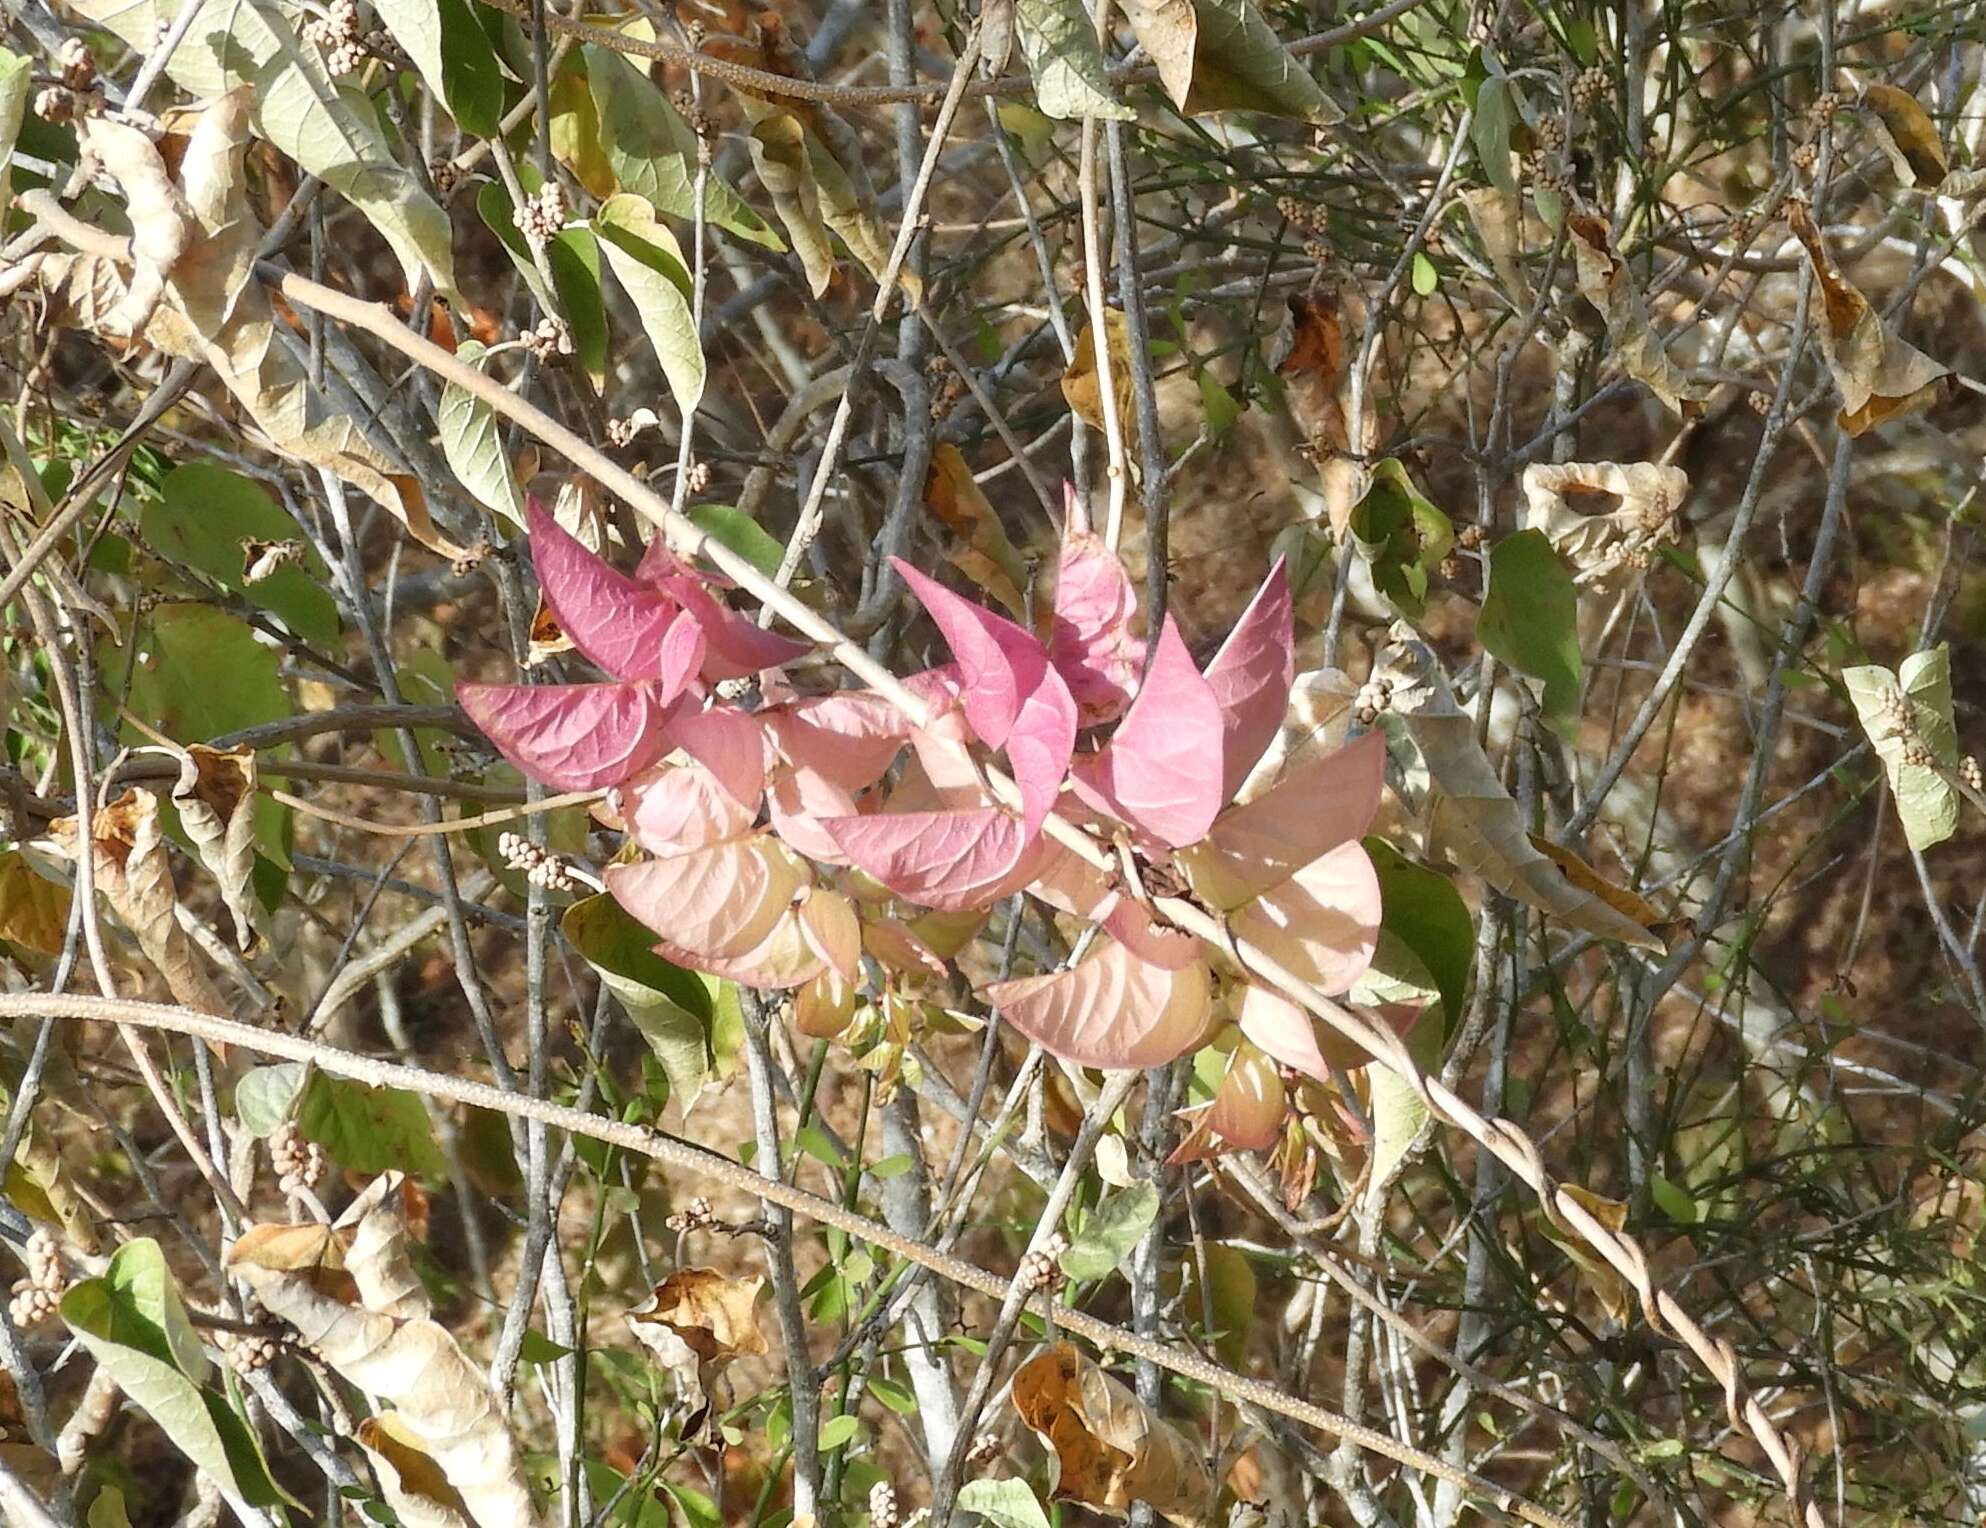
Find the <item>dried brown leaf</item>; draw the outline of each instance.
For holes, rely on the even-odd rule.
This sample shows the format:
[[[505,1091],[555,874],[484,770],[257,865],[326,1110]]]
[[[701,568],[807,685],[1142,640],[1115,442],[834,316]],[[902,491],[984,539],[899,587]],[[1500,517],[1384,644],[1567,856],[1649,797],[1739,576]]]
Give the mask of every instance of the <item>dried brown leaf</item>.
[[[297,1229],[255,1227],[229,1248],[225,1261],[228,1270],[245,1281],[271,1313],[295,1326],[300,1336],[345,1380],[394,1410],[395,1430],[410,1447],[433,1461],[445,1481],[459,1494],[468,1520],[479,1528],[528,1528],[541,1522],[530,1496],[518,1451],[482,1370],[471,1362],[448,1331],[424,1315],[399,1316],[326,1292],[323,1261],[305,1265],[308,1242],[279,1234]],[[405,1249],[396,1174],[374,1182],[342,1227],[320,1231],[320,1260],[342,1236],[353,1289],[361,1298],[404,1310],[410,1303],[397,1268]]]
[[[1538,834],[1529,834],[1529,840],[1533,847],[1550,859],[1573,886],[1598,898],[1632,921],[1653,932],[1664,922],[1658,909],[1630,889],[1617,885],[1603,876],[1578,854]]]
[[[1861,292],[1845,279],[1827,251],[1824,239],[1804,202],[1792,201],[1787,207],[1788,226],[1806,250],[1822,299],[1821,341],[1823,352],[1843,401],[1838,423],[1856,437],[1884,421],[1921,411],[1942,400],[1949,382],[1949,369],[1889,332]]]
[[[1669,409],[1685,417],[1699,413],[1704,391],[1692,382],[1669,360],[1664,346],[1654,332],[1646,302],[1627,265],[1613,252],[1606,222],[1589,214],[1572,214],[1565,222],[1572,237],[1579,290],[1602,314],[1614,347],[1614,357],[1628,375],[1644,383]]]
[[[1432,783],[1424,803],[1430,852],[1437,848],[1500,892],[1548,913],[1573,928],[1640,948],[1660,950],[1663,944],[1655,935],[1591,890],[1576,885],[1530,839],[1523,812],[1502,786],[1496,770],[1476,739],[1474,720],[1457,706],[1432,652],[1405,627],[1395,624],[1392,642],[1381,652],[1373,673],[1391,683],[1390,703],[1422,757]]]
[[[48,955],[59,955],[64,946],[72,899],[68,888],[37,873],[17,849],[0,854],[0,938],[29,950]]]
[[[1625,1323],[1635,1307],[1631,1288],[1615,1269],[1577,1235],[1563,1232],[1546,1220],[1547,1233],[1585,1277],[1609,1318],[1617,1323]],[[1605,1228],[1619,1233],[1626,1225],[1627,1205],[1576,1184],[1563,1184],[1560,1189]]]
[[[158,797],[134,787],[94,815],[91,832],[95,883],[117,915],[131,931],[146,959],[161,972],[176,1002],[201,1012],[226,1017],[229,1011],[175,914],[178,898],[160,820]],[[51,838],[72,856],[80,853],[77,819],[64,817],[51,824]]]
[[[1911,93],[1896,86],[1880,84],[1867,87],[1859,103],[1870,115],[1871,133],[1890,160],[1899,182],[1908,187],[1935,188],[1949,175],[1949,163],[1935,126],[1923,107]]]
[[[247,950],[254,944],[252,875],[255,857],[255,799],[257,769],[254,751],[245,746],[225,751],[194,743],[181,757],[181,774],[172,794],[183,825],[206,869],[215,879],[234,922],[239,949]]]
[[[1364,489],[1364,475],[1349,435],[1353,348],[1343,303],[1335,293],[1322,292],[1291,295],[1287,300],[1288,317],[1273,350],[1275,371],[1285,384],[1292,414],[1305,432],[1307,450],[1317,465],[1329,524],[1341,544],[1347,534],[1352,513]],[[1377,422],[1367,410],[1364,450],[1376,443]]]
[[[1689,490],[1689,478],[1682,469],[1653,463],[1594,463],[1530,464],[1521,479],[1526,500],[1518,529],[1542,531],[1554,550],[1575,569],[1579,582],[1606,588],[1624,582],[1641,554],[1676,538],[1676,514]]]
[[[935,447],[925,487],[925,505],[962,545],[947,547],[946,556],[965,576],[1006,607],[1017,619],[1026,620],[1023,589],[1027,582],[1027,566],[956,445],[945,441]]]
[[[1143,1501],[1178,1528],[1201,1528],[1210,1520],[1215,1498],[1214,1481],[1202,1462],[1200,1447],[1145,1406],[1134,1393],[1067,1343],[1058,1343],[1030,1359],[1015,1372],[1011,1390],[1016,1413],[1054,1454],[1054,1498],[1074,1501],[1114,1517],[1126,1517],[1133,1502]]]
[[[758,1326],[753,1308],[764,1282],[760,1276],[739,1279],[710,1268],[692,1267],[677,1270],[656,1287],[647,1301],[629,1312],[631,1322],[661,1325],[677,1335],[704,1364],[721,1365],[737,1357],[764,1355],[769,1348]]]

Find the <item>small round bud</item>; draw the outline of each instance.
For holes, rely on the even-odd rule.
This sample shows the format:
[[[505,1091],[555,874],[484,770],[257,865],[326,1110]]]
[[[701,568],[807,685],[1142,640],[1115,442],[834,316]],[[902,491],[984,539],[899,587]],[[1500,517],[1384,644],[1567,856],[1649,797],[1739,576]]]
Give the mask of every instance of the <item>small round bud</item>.
[[[693,496],[705,493],[709,488],[711,480],[711,472],[707,463],[699,461],[690,464],[685,476],[686,491]]]
[[[1976,793],[1986,793],[1986,774],[1977,758],[1968,754],[1960,760],[1958,772],[1961,780],[1968,789]]]
[[[564,320],[549,315],[520,337],[527,351],[542,364],[549,365],[574,353],[575,347],[571,330]]]

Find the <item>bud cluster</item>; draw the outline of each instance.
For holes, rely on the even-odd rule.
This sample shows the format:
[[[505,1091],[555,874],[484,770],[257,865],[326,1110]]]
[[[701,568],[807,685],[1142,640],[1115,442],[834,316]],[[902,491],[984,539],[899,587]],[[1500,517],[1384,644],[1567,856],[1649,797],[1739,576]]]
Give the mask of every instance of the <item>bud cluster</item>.
[[[68,1277],[58,1244],[52,1232],[45,1228],[36,1228],[22,1250],[28,1276],[13,1286],[8,1315],[15,1327],[24,1328],[34,1326],[54,1315],[68,1284]]]
[[[286,1196],[314,1189],[324,1176],[328,1162],[322,1147],[314,1141],[305,1141],[294,1123],[284,1122],[269,1136],[268,1146],[272,1167],[277,1175],[280,1189]]]

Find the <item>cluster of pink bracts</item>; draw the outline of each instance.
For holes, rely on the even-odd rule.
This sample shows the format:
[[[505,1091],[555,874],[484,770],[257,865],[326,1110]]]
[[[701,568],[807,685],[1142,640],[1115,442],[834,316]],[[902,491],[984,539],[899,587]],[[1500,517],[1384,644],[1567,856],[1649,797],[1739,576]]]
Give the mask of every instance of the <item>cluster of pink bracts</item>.
[[[859,690],[801,697],[776,672],[810,647],[764,630],[722,601],[722,582],[682,564],[658,540],[629,577],[590,552],[534,500],[528,529],[544,600],[573,646],[614,680],[564,686],[459,685],[460,703],[506,758],[533,779],[564,790],[601,790],[648,858],[607,870],[608,891],[659,938],[656,952],[675,963],[762,989],[794,989],[795,1019],[809,1034],[837,1034],[853,1014],[863,952],[910,979],[945,972],[944,962],[888,910],[891,897],[945,914],[971,914],[1021,890],[1102,928],[1085,957],[1065,970],[986,985],[981,995],[1033,1042],[1075,1063],[1113,1068],[1159,1066],[1211,1036],[1223,1011],[1240,1026],[1227,1072],[1195,1135],[1230,1147],[1267,1148],[1286,1114],[1282,1066],[1325,1082],[1333,1062],[1349,1066],[1303,1009],[1243,977],[1202,940],[1162,925],[1097,870],[1041,833],[1052,810],[1126,838],[1148,863],[1168,868],[1244,937],[1326,994],[1345,993],[1371,964],[1381,915],[1378,879],[1360,841],[1379,803],[1384,755],[1377,733],[1328,754],[1297,754],[1277,779],[1250,778],[1283,723],[1294,675],[1293,609],[1280,563],[1202,672],[1168,616],[1150,655],[1131,629],[1137,595],[1114,552],[1085,530],[1065,536],[1046,639],[895,563],[948,642],[955,661],[906,680],[931,715],[920,729],[881,696]],[[1017,810],[993,798],[974,751],[1000,751],[1021,798]],[[717,684],[752,675],[761,681],[756,711],[714,697]],[[1078,732],[1107,728],[1098,749],[1077,753]]]

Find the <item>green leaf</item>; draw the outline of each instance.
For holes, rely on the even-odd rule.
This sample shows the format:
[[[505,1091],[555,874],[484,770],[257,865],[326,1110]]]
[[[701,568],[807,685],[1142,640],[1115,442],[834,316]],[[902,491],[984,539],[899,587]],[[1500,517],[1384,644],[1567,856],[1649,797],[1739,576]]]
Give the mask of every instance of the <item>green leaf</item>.
[[[1509,82],[1500,74],[1492,74],[1483,80],[1476,93],[1470,135],[1488,182],[1499,190],[1514,194],[1517,188],[1515,177],[1510,167],[1511,134],[1518,116]]]
[[[693,291],[691,275],[673,235],[656,220],[653,207],[641,197],[624,193],[611,198],[600,207],[592,224],[610,269],[633,303],[680,409],[687,414],[695,409],[705,385],[705,361],[691,305]]]
[[[819,1447],[824,1452],[831,1452],[844,1446],[854,1439],[860,1429],[859,1419],[853,1414],[841,1414],[826,1419],[819,1428]]]
[[[432,1122],[418,1095],[399,1089],[369,1086],[314,1072],[297,1105],[296,1121],[299,1131],[343,1166],[361,1174],[375,1174],[392,1168],[436,1176],[446,1174],[446,1163],[434,1138]]]
[[[1365,494],[1352,510],[1349,531],[1361,555],[1369,562],[1375,587],[1392,603],[1398,614],[1412,622],[1422,615],[1430,574],[1452,548],[1454,537],[1449,518],[1419,493],[1401,462],[1387,457],[1375,466]]]
[[[610,895],[601,894],[579,901],[565,911],[560,926],[567,941],[601,976],[629,1014],[665,1071],[672,1095],[689,1107],[713,1069],[712,1031],[721,983],[675,966],[654,953],[655,935],[627,914]]]
[[[706,505],[688,509],[687,517],[712,539],[745,559],[769,577],[776,574],[783,555],[782,545],[753,520],[733,507],[725,505]]]
[[[603,388],[607,370],[609,338],[601,284],[601,259],[596,237],[586,228],[572,227],[562,230],[546,245],[546,255],[559,301],[558,306],[571,331],[578,361],[598,392]]]
[[[1439,283],[1438,271],[1426,254],[1416,250],[1411,267],[1411,284],[1415,293],[1424,298],[1430,296],[1437,290]]]
[[[1652,1174],[1650,1180],[1650,1195],[1655,1206],[1672,1221],[1681,1224],[1692,1224],[1701,1218],[1701,1211],[1694,1198],[1679,1185],[1661,1174]]]
[[[410,291],[425,271],[442,297],[457,300],[448,215],[395,158],[364,95],[345,95],[330,77],[318,52],[302,42],[285,12],[272,0],[242,0],[230,5],[206,5],[165,68],[168,76],[191,94],[204,100],[250,84],[251,122],[257,133],[360,209],[393,248]],[[74,9],[118,34],[140,57],[154,50],[162,25],[179,12],[175,0],[79,0]]]
[[[695,171],[698,151],[695,134],[650,78],[617,51],[589,43],[581,49],[597,115],[599,141],[619,190],[644,198],[659,213],[688,220],[695,218]],[[715,174],[706,174],[703,210],[708,222],[774,251],[786,248],[776,232]]]
[[[1125,16],[1156,67],[1168,96],[1185,115],[1196,115],[1233,109],[1257,111],[1324,126],[1343,120],[1343,112],[1328,98],[1250,0],[1125,0]]]
[[[104,1275],[77,1283],[63,1296],[61,1317],[100,1365],[152,1419],[171,1442],[230,1497],[256,1505],[275,1505],[289,1500],[271,1480],[249,1429],[222,1397],[200,1387],[210,1370],[157,1242],[146,1237],[125,1244],[114,1254]]]
[[[202,741],[291,715],[292,706],[279,676],[279,654],[258,641],[248,626],[226,612],[204,605],[173,603],[159,606],[139,628],[129,707],[158,730],[180,742]],[[105,675],[122,675],[125,654],[113,649],[106,652]]]
[[[435,417],[444,456],[464,488],[488,508],[522,527],[525,521],[525,503],[504,448],[497,418],[491,406],[463,387],[451,381],[444,386]],[[476,340],[461,341],[456,358],[479,369],[486,349]]]
[[[1944,644],[1906,657],[1896,674],[1875,664],[1845,668],[1841,674],[1858,719],[1882,761],[1909,846],[1920,851],[1949,839],[1957,829],[1960,797],[1948,778],[1959,762],[1953,707],[1949,647]],[[1904,762],[1914,744],[1928,750],[1934,765]]]
[[[1196,382],[1201,398],[1206,425],[1210,434],[1217,439],[1230,430],[1240,416],[1240,407],[1225,387],[1204,367],[1197,373]]]
[[[1213,1347],[1221,1360],[1231,1366],[1242,1365],[1258,1320],[1258,1279],[1247,1256],[1235,1248],[1218,1242],[1206,1245],[1204,1255],[1207,1298],[1203,1305],[1211,1310],[1214,1324]],[[1186,1258],[1181,1307],[1195,1321],[1203,1309],[1201,1290],[1201,1257]]]
[[[1049,1520],[1032,1490],[1024,1481],[1013,1479],[981,1479],[967,1482],[958,1490],[957,1505],[962,1512],[978,1514],[995,1528],[1049,1528]]]
[[[234,1104],[237,1121],[257,1138],[266,1138],[290,1116],[303,1083],[305,1068],[301,1063],[281,1063],[257,1067],[245,1074],[235,1086]]]
[[[1059,1261],[1062,1270],[1072,1281],[1085,1282],[1107,1277],[1127,1257],[1157,1216],[1160,1198],[1156,1185],[1141,1183],[1106,1196],[1094,1210]]]
[[[917,1399],[911,1390],[879,1375],[871,1375],[868,1380],[869,1391],[885,1407],[900,1415],[915,1415],[919,1409]]]
[[[1127,120],[1136,114],[1117,99],[1108,79],[1108,67],[1096,37],[1095,24],[1080,0],[1018,0],[1016,22],[1020,46],[1035,84],[1036,101],[1043,113],[1066,121],[1084,118]]]
[[[411,58],[427,87],[442,100],[463,131],[478,137],[493,137],[499,129],[504,103],[504,81],[494,46],[466,0],[374,0],[373,8],[384,26]]]
[[[253,481],[233,471],[202,461],[175,468],[164,477],[159,497],[145,500],[140,521],[144,540],[162,556],[193,569],[279,619],[300,638],[322,647],[336,644],[341,629],[337,606],[327,589],[328,572],[314,550],[304,543],[301,560],[283,565],[251,584],[244,581],[247,564],[244,541],[286,542],[302,540],[296,520]]]
[[[1376,1200],[1385,1193],[1398,1167],[1432,1115],[1418,1093],[1395,1073],[1386,1067],[1369,1067],[1373,1138],[1368,1179],[1370,1195]],[[1443,1027],[1424,1012],[1405,1037],[1410,1051],[1425,1069],[1434,1062]]]
[[[1532,529],[1503,538],[1492,551],[1486,592],[1478,624],[1478,637],[1485,649],[1523,673],[1543,682],[1543,714],[1555,731],[1568,735],[1577,728],[1581,665],[1577,626],[1577,590],[1543,531]]]
[[[0,220],[4,218],[11,204],[11,169],[13,156],[25,117],[32,84],[33,65],[31,59],[0,48]]]
[[[1464,899],[1449,878],[1406,858],[1376,835],[1363,840],[1380,884],[1382,900],[1382,934],[1393,934],[1417,959],[1440,993],[1445,1016],[1444,1035],[1458,1022],[1474,960],[1474,923]]]

